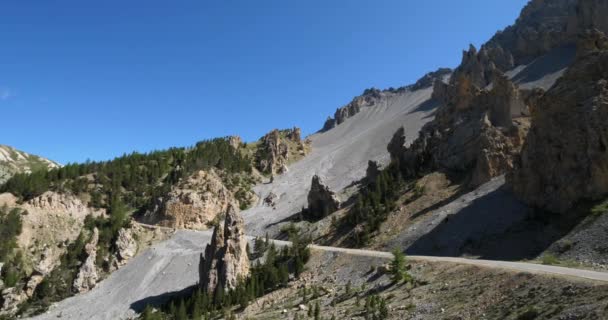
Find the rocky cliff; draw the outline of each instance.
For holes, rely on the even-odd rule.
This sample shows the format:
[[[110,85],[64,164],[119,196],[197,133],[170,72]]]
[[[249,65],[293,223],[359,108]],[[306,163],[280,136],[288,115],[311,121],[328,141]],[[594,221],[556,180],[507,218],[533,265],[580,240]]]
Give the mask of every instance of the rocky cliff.
[[[464,52],[461,64],[453,73],[449,83],[435,81],[433,98],[439,106],[434,120],[422,129],[417,140],[407,147],[401,131],[396,133],[389,147],[393,159],[398,161],[403,170],[413,176],[421,172],[439,170],[468,173],[471,186],[477,186],[496,176],[509,172],[518,157],[529,128],[531,110],[543,109],[542,97],[544,93],[541,89],[521,90],[503,73],[517,66],[527,64],[553,49],[575,45],[577,37],[586,28],[593,26],[602,29],[606,28],[606,20],[599,17],[608,14],[606,2],[591,0],[560,0],[554,1],[534,0],[527,5],[514,25],[500,32],[479,50],[472,46]]]
[[[288,165],[292,162],[296,161],[303,157],[307,154],[309,147],[308,143],[302,140],[300,128],[292,128],[294,129],[280,130],[276,129],[263,136],[258,143],[256,151],[254,156],[255,166],[260,172],[273,175],[284,173],[288,170]]]
[[[471,172],[471,185],[477,186],[512,168],[514,156],[519,152],[528,127],[527,115],[528,108],[522,93],[504,75],[494,69],[488,74],[487,69],[482,68],[483,60],[466,53],[463,59],[463,64],[453,75],[450,83],[436,82],[434,89],[433,98],[440,106],[433,121],[424,126],[416,140],[409,146],[405,145],[406,139],[403,128],[396,132],[388,147],[389,152],[393,160],[398,162],[404,172],[413,177],[420,173],[436,170],[463,172]],[[491,75],[491,88],[485,85]],[[473,47],[469,53],[476,53]]]
[[[217,217],[225,212],[231,203],[239,203],[234,194],[239,190],[232,191],[225,185],[220,173],[214,169],[206,171],[199,171],[188,177],[171,188],[170,192],[157,200],[153,209],[142,217],[142,222],[149,224],[156,224],[168,227],[186,229],[207,229],[209,226]],[[241,200],[245,206],[256,196],[251,192],[246,192],[245,196]],[[235,190],[240,186],[234,186]]]
[[[516,194],[529,204],[557,212],[563,212],[582,199],[600,199],[608,193],[608,40],[604,34],[596,30],[584,34],[578,46],[577,60],[566,73],[540,100],[532,115],[532,126],[515,171],[510,176],[510,181]]]
[[[227,292],[237,286],[240,279],[245,279],[249,274],[250,262],[246,251],[247,241],[244,231],[244,223],[242,218],[234,205],[229,205],[225,214],[225,218],[220,224],[215,227],[211,241],[207,246],[204,253],[201,257],[199,268],[201,289],[213,295],[219,287],[223,292]]]

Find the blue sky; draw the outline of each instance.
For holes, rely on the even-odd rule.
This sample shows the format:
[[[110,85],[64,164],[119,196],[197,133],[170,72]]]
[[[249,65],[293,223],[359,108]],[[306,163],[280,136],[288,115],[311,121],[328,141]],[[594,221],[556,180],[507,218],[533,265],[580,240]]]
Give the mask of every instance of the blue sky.
[[[108,159],[132,151],[142,152],[174,146],[187,146],[206,138],[237,134],[249,141],[255,140],[271,129],[300,126],[306,135],[319,129],[327,116],[369,87],[397,87],[411,83],[427,72],[443,66],[454,67],[460,62],[462,50],[472,43],[478,46],[499,30],[513,23],[527,0],[492,1],[482,0],[457,1],[446,0],[404,1],[314,0],[130,1],[33,1],[8,0],[0,2],[0,116],[0,144],[5,144],[64,163]]]

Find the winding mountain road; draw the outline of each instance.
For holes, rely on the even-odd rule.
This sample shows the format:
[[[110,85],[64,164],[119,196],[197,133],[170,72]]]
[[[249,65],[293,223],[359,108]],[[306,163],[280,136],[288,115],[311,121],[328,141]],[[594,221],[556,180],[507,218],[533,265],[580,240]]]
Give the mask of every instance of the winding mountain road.
[[[555,275],[593,280],[597,281],[608,282],[608,272],[603,272],[581,269],[533,263],[476,259],[453,257],[427,256],[407,256],[408,260],[415,261],[442,262],[471,265],[480,267],[500,269],[538,274],[544,274]],[[388,259],[393,259],[393,254],[389,252],[361,249],[355,249],[339,247],[322,246],[313,244],[308,246],[313,250],[346,254],[350,255]],[[274,240],[270,240],[280,246],[290,245],[290,241]],[[193,231],[203,233],[211,237],[212,231]],[[149,228],[154,228],[157,226],[146,225],[142,225]],[[256,237],[248,236],[251,242]]]

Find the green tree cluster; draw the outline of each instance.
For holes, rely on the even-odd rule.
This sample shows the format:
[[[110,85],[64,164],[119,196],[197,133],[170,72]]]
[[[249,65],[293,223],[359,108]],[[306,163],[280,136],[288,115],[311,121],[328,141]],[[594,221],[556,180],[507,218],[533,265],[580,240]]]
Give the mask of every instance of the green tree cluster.
[[[110,161],[94,162],[88,161],[81,164],[69,164],[63,167],[47,171],[36,171],[30,174],[17,174],[0,187],[0,192],[10,192],[24,200],[28,200],[50,190],[61,192],[86,193],[91,194],[91,204],[96,207],[110,208],[111,199],[118,196],[131,208],[139,209],[150,204],[150,200],[165,193],[181,178],[198,170],[217,168],[229,173],[244,172],[250,173],[252,168],[250,159],[231,146],[225,137],[200,142],[191,148],[175,148],[147,153],[135,153],[127,154]]]
[[[24,275],[23,261],[23,257],[21,252],[17,250],[17,237],[21,234],[22,228],[22,223],[21,216],[23,212],[18,209],[10,209],[5,206],[0,207],[0,263],[4,264],[0,278],[7,287],[13,287],[21,280]]]
[[[389,213],[395,209],[396,201],[400,195],[400,191],[404,185],[404,180],[397,165],[391,164],[386,169],[382,170],[374,182],[370,183],[362,189],[357,197],[354,205],[347,215],[346,220],[352,227],[358,227],[354,233],[354,241],[356,246],[360,246],[368,243],[372,234],[379,229],[381,225],[386,219]]]

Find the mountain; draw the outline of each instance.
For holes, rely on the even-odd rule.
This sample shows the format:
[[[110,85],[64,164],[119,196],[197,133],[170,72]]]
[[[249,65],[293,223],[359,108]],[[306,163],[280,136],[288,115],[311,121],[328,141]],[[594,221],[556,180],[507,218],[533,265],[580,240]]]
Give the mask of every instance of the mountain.
[[[299,129],[274,130],[254,143],[244,143],[234,136],[200,142],[190,148],[175,148],[148,154],[132,154],[107,162],[72,165],[46,173],[13,176],[3,187],[0,202],[31,213],[22,215],[23,230],[2,233],[20,240],[8,248],[1,301],[6,315],[31,315],[70,295],[75,277],[86,274],[88,292],[63,300],[36,319],[64,317],[102,319],[138,317],[145,319],[225,318],[282,319],[324,318],[345,319],[606,319],[608,268],[608,147],[608,37],[608,0],[532,0],[524,7],[518,20],[479,48],[469,46],[456,69],[443,68],[427,74],[414,84],[394,89],[368,89],[336,110],[319,131],[302,140]],[[8,226],[18,215],[1,213]],[[16,258],[25,251],[26,264]],[[317,245],[310,251],[305,246],[311,242]],[[416,256],[407,260],[402,253]],[[211,241],[205,256],[200,255]]]
[[[34,155],[29,154],[15,149],[9,146],[4,145],[0,145],[0,184],[4,183],[13,175],[17,173],[28,173],[39,170],[45,170],[59,168],[61,165],[53,161]]]

